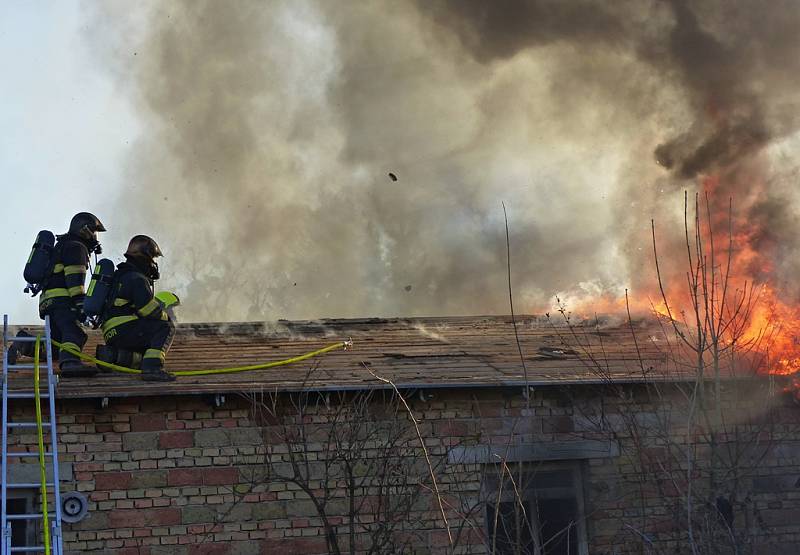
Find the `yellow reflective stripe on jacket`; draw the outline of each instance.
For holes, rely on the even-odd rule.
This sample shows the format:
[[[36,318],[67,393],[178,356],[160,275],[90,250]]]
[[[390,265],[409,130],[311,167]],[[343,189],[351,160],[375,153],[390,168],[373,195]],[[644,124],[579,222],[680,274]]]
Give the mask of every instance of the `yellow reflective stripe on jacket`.
[[[126,299],[120,298],[116,298],[113,302],[113,306],[118,307],[124,306],[128,304],[130,301]]]
[[[53,273],[60,273],[64,271],[64,265],[60,263],[56,264],[55,264],[53,268]]]
[[[162,350],[156,349],[147,349],[143,355],[143,359],[150,359],[155,358],[159,359],[163,362],[165,359],[165,354]]]
[[[59,297],[69,297],[70,295],[69,291],[65,288],[53,288],[43,292],[40,298],[40,302],[49,299]]]
[[[138,320],[138,317],[134,315],[127,315],[125,316],[121,316],[110,318],[102,324],[102,330],[104,334],[120,325],[133,321]]]
[[[76,296],[85,294],[84,285],[81,285],[77,286],[71,287],[67,290],[70,296]]]
[[[160,308],[160,304],[155,298],[150,301],[144,306],[137,311],[138,314],[143,317],[147,317]]]
[[[62,268],[66,277],[67,276],[77,274],[85,274],[86,270],[85,266],[81,265],[71,265]]]

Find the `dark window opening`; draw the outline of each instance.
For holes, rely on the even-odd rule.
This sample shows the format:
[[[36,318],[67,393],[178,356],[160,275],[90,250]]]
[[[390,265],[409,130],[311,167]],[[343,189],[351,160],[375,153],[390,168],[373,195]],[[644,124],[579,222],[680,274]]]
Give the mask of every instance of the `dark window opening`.
[[[487,479],[488,486],[485,492],[487,496],[486,524],[489,541],[489,552],[495,555],[586,555],[585,529],[582,516],[583,506],[582,489],[578,465],[569,463],[547,465],[509,465],[504,472],[499,465],[490,467]],[[513,476],[513,481],[508,475],[509,471]],[[494,469],[498,473],[492,476]]]
[[[575,497],[566,499],[554,499],[542,500],[538,501],[539,511],[539,522],[543,548],[542,552],[546,555],[578,555],[578,548],[577,523],[579,519]]]
[[[498,555],[535,555],[534,533],[530,516],[531,507],[529,502],[500,502],[499,507],[499,513],[496,504],[489,504],[487,514],[489,536],[493,541],[493,554]],[[495,524],[497,528],[495,533]]]
[[[28,528],[31,522],[27,520],[19,520],[15,519],[9,521],[11,526],[11,544],[13,547],[28,546]],[[20,514],[26,514],[27,508],[27,500],[23,498],[9,498],[7,501],[7,514],[11,515]]]

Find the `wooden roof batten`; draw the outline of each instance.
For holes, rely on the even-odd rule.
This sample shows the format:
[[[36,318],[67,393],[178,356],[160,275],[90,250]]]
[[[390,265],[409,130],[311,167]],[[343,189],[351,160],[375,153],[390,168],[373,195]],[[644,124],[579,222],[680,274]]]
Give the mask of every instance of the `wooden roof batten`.
[[[678,344],[659,323],[639,319],[632,327],[626,320],[610,318],[565,325],[541,316],[516,316],[516,320],[525,366],[523,370],[510,316],[473,316],[463,317],[330,319],[295,321],[178,324],[175,341],[167,357],[167,370],[196,370],[258,364],[297,356],[337,342],[352,339],[353,349],[333,351],[319,357],[286,366],[248,372],[179,377],[174,383],[143,382],[135,375],[112,373],[90,378],[61,379],[56,394],[61,398],[83,398],[234,393],[238,392],[351,391],[392,387],[374,378],[369,370],[404,389],[535,387],[574,384],[673,382],[695,378],[695,371],[674,354]],[[91,332],[85,351],[92,355],[101,338],[99,332]]]

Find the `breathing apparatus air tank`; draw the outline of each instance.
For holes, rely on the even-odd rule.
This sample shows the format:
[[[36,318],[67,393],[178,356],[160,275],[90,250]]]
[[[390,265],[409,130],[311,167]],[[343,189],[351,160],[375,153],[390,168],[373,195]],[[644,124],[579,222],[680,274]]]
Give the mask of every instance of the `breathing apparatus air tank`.
[[[91,318],[96,318],[101,317],[107,302],[112,292],[113,277],[115,269],[113,261],[106,259],[100,259],[95,266],[83,305],[83,310],[86,315]]]
[[[29,257],[24,268],[23,275],[27,285],[24,292],[31,292],[34,296],[42,289],[53,270],[55,237],[53,233],[47,230],[43,230],[38,233]]]

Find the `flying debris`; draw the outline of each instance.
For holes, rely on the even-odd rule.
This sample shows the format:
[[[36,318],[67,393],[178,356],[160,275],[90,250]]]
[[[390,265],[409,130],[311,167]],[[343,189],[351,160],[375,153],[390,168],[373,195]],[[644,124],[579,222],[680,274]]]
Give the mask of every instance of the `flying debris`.
[[[389,171],[388,175],[393,182],[396,182],[398,179],[396,175],[394,173],[390,172]]]
[[[410,292],[412,289],[412,285],[406,285],[404,288],[404,289],[406,292]]]

